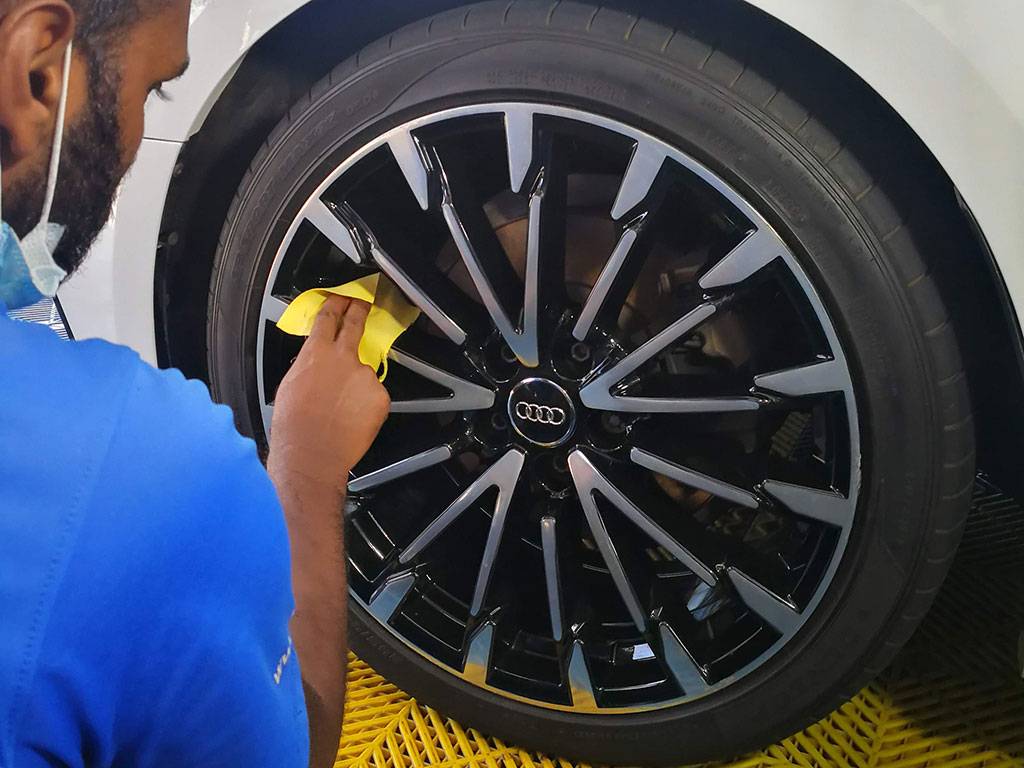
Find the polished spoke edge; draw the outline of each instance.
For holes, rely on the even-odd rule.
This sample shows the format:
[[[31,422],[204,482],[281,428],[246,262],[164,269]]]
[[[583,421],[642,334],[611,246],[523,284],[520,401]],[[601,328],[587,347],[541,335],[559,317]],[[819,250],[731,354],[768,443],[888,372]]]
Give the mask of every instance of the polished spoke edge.
[[[411,573],[406,573],[390,578],[376,593],[367,606],[370,613],[383,624],[387,624],[412,587],[415,581],[415,575]]]
[[[850,498],[831,491],[824,491],[774,480],[765,480],[762,485],[765,492],[798,515],[823,522],[846,530],[852,525],[855,511],[853,502]]]
[[[586,465],[577,464],[574,469],[573,457],[581,454],[574,452],[569,459],[570,468],[577,490],[579,500],[592,535],[613,582],[635,625],[641,633],[647,632],[647,617],[628,578],[596,504],[594,488]]]
[[[451,447],[447,445],[435,447],[395,462],[349,481],[347,490],[352,493],[358,493],[363,492],[449,460],[453,454]]]
[[[556,519],[546,515],[541,521],[541,540],[549,614],[553,637],[555,641],[561,641],[563,637],[563,621],[561,588],[559,570],[557,542]]]
[[[704,491],[713,495],[751,509],[756,509],[762,506],[757,496],[750,492],[692,469],[682,466],[644,450],[633,447],[630,453],[631,460],[636,464],[657,473],[678,481],[692,488]]]
[[[505,108],[504,119],[509,166],[510,186],[512,192],[517,193],[521,190],[532,162],[533,150],[533,133],[534,111],[528,107],[521,104],[515,107]]]
[[[707,290],[729,286],[742,282],[781,256],[788,250],[775,233],[766,227],[753,230],[735,247],[730,251],[703,275],[698,282],[702,289]]]
[[[612,219],[618,220],[641,203],[647,196],[667,157],[665,150],[652,142],[640,140],[635,146],[611,210]]]
[[[597,704],[594,689],[586,659],[582,642],[578,640],[573,642],[568,669],[568,677],[573,708],[579,711],[597,711],[599,708]]]
[[[389,353],[390,360],[449,390],[452,394],[447,397],[392,401],[390,409],[392,413],[432,413],[490,409],[494,405],[495,397],[494,391],[461,378],[417,358],[396,348],[392,348]]]
[[[749,609],[759,616],[783,636],[787,635],[796,630],[803,618],[797,608],[738,569],[730,566],[727,570],[729,578],[741,599]]]
[[[524,454],[514,448],[493,464],[471,484],[405,548],[399,557],[400,563],[405,564],[415,557],[439,535],[489,488],[498,487],[499,493],[495,508],[495,513],[503,503],[507,506],[519,477],[524,460]]]
[[[685,695],[690,696],[699,696],[707,692],[710,687],[702,669],[692,658],[682,642],[671,627],[665,622],[659,622],[659,630],[664,656],[664,661]]]
[[[476,632],[468,644],[463,669],[463,675],[466,680],[481,687],[486,686],[487,674],[490,667],[490,661],[493,645],[495,630],[495,624],[489,621],[484,623]]]
[[[685,398],[629,397],[613,394],[612,389],[622,380],[682,336],[686,335],[715,314],[716,305],[709,302],[695,308],[629,354],[607,371],[582,387],[579,393],[582,403],[591,409],[627,412],[673,412],[678,413],[746,411],[761,408],[761,401],[752,397]]]
[[[624,231],[590,292],[573,329],[573,337],[580,341],[585,340],[592,329],[594,323],[602,308],[615,281],[639,235],[639,222]]]
[[[418,140],[410,130],[396,132],[387,142],[395,159],[418,203],[424,211],[428,210],[430,205],[429,184],[429,170],[425,153]]]
[[[520,332],[505,311],[484,269],[483,265],[455,208],[448,182],[442,177],[442,214],[457,250],[482,301],[494,324],[516,356],[527,367],[536,367],[539,362],[536,334],[529,336]]]
[[[496,486],[498,493],[473,595],[470,610],[471,616],[475,617],[480,614],[493,573],[510,504],[525,461],[525,455],[518,451],[511,451],[493,465],[499,468],[491,479],[491,485]]]
[[[581,498],[585,495],[593,505],[592,496],[594,492],[600,493],[628,519],[654,541],[660,545],[704,582],[713,587],[718,581],[713,568],[705,564],[678,541],[656,523],[607,479],[581,451],[574,451],[569,457],[568,462],[573,479]]]

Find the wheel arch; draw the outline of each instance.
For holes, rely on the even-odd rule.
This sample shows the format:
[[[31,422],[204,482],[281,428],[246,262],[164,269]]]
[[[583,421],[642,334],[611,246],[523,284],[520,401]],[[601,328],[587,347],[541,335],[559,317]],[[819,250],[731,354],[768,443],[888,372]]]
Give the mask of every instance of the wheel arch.
[[[374,5],[374,14],[361,13],[359,0],[312,0],[294,3],[297,7],[259,37],[238,59],[220,57],[206,83],[214,95],[194,94],[179,114],[176,103],[160,105],[146,117],[157,125],[150,138],[184,141],[165,197],[154,268],[154,309],[156,355],[160,367],[177,366],[191,377],[207,380],[205,329],[207,293],[218,237],[232,200],[255,154],[288,109],[335,65],[390,30],[458,3],[453,0],[382,0]],[[232,26],[245,25],[236,19]]]
[[[207,379],[205,328],[209,279],[220,230],[234,195],[253,156],[287,110],[332,67],[367,44],[402,25],[464,3],[457,0],[388,0],[375,4],[374,14],[362,13],[356,0],[312,0],[276,22],[245,54],[207,106],[181,151],[166,198],[155,265],[154,303],[157,356],[160,364],[180,367],[190,376]],[[1006,430],[1007,418],[1024,419],[1024,349],[1013,301],[991,247],[975,217],[939,159],[907,121],[867,81],[789,23],[774,0],[724,0],[714,5],[655,1],[644,3],[644,14],[660,22],[694,29],[714,37],[718,48],[740,62],[772,40],[787,56],[769,56],[783,77],[796,64],[810,59],[815,65],[808,87],[829,77],[840,78],[843,102],[835,109],[858,110],[873,134],[884,133],[899,150],[913,154],[912,168],[928,175],[932,210],[950,222],[946,234],[958,242],[960,257],[935,276],[954,318],[965,355],[977,414],[978,445],[984,450],[979,464],[1012,481],[1014,473],[1007,460],[1024,444],[1024,430]],[[618,0],[606,5],[626,11],[636,2]],[[998,351],[1014,350],[1011,365]]]

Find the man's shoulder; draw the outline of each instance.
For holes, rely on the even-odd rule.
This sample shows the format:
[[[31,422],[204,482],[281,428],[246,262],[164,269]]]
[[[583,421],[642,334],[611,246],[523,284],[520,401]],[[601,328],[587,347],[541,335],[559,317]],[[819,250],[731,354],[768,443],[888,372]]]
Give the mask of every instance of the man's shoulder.
[[[25,399],[53,395],[55,390],[62,392],[62,398],[53,404],[58,408],[63,404],[80,398],[87,399],[104,389],[103,384],[117,380],[145,364],[134,350],[99,340],[75,342],[63,340],[47,327],[32,323],[16,321],[0,316],[0,362],[3,375],[0,381],[6,388],[20,388]]]
[[[197,449],[247,451],[253,444],[236,433],[229,408],[214,404],[204,383],[186,379],[179,370],[158,370],[141,359],[134,350],[100,340],[64,341],[45,327],[0,319],[0,388],[3,392],[0,409],[23,415],[24,435],[51,422],[59,422],[61,434],[72,437],[66,430],[80,427],[84,441],[100,451],[97,441],[106,431],[97,422],[109,423],[113,432],[132,432],[138,439],[132,454],[174,453],[183,441],[193,444],[192,456]]]
[[[259,498],[260,505],[252,514],[281,515],[275,496],[258,458],[254,442],[238,433],[229,407],[213,403],[205,383],[187,379],[177,369],[158,370],[141,359],[135,351],[99,340],[66,342],[44,327],[0,319],[0,460],[0,466],[24,468],[18,484],[48,491],[34,495],[37,503],[57,502],[59,498],[105,499],[119,509],[145,508],[151,516],[169,509],[184,525],[184,509],[193,504],[207,508],[219,498]],[[239,505],[224,503],[217,514],[230,515]]]
[[[189,545],[219,530],[222,546],[279,549],[286,540],[283,516],[275,491],[258,456],[254,441],[238,433],[230,407],[214,403],[204,382],[186,379],[179,370],[153,368],[132,350],[97,340],[66,342],[40,326],[11,327],[19,324],[0,319],[0,479],[8,475],[6,501],[30,515],[41,508],[67,511],[107,532],[134,531],[136,544],[164,548],[168,536],[187,550]]]

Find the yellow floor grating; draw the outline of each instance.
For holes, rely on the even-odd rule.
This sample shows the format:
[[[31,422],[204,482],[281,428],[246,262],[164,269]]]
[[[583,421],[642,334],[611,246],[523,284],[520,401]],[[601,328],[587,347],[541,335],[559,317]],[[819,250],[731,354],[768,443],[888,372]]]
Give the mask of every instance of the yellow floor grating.
[[[894,664],[875,682],[818,724],[758,753],[715,768],[778,768],[785,765],[806,768],[1024,768],[1024,687],[1017,660],[1017,637],[1024,625],[1024,558],[1014,558],[992,569],[983,549],[959,560],[922,627]],[[409,698],[354,656],[350,664],[344,733],[335,768],[419,768],[426,765],[441,768],[574,768],[572,763],[523,751],[464,727]]]

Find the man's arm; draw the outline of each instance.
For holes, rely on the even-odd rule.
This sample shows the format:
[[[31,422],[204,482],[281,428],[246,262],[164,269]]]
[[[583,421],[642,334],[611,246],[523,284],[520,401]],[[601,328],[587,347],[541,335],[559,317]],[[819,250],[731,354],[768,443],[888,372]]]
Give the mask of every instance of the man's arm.
[[[309,721],[311,768],[333,765],[338,748],[344,704],[347,596],[343,533],[343,509],[349,472],[366,452],[387,416],[389,405],[387,393],[370,368],[359,361],[358,348],[369,309],[368,303],[333,296],[322,308],[310,336],[276,392],[268,470],[284,509],[291,547],[292,582],[296,608],[290,629],[301,666]]]
[[[289,628],[300,662],[309,726],[311,768],[333,765],[338,749],[344,704],[346,641],[346,581],[341,512],[344,496],[332,487],[309,484],[302,478],[290,478],[281,472],[271,475],[285,511],[291,546],[292,578],[296,609]],[[325,521],[325,510],[333,510],[335,521]]]

